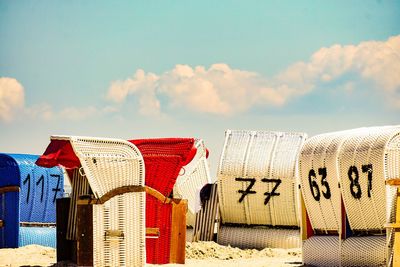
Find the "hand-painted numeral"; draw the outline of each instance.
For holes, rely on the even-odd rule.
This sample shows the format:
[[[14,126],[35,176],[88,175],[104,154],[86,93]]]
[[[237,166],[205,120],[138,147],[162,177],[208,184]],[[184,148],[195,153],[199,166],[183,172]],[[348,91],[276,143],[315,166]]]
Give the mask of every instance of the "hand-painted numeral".
[[[310,188],[313,197],[316,201],[320,201],[321,196],[321,192],[325,199],[330,199],[331,197],[331,192],[329,184],[327,180],[326,181],[327,175],[327,170],[325,166],[324,168],[320,168],[318,169],[318,173],[321,177],[321,186],[325,187],[325,191],[321,190],[320,189],[318,185],[317,180],[316,173],[314,169],[311,169],[308,176]]]
[[[368,195],[369,199],[371,197],[372,185],[372,177],[373,171],[372,164],[368,164],[366,165],[362,165],[362,171],[363,173],[367,173],[368,181]]]
[[[359,183],[359,174],[358,170],[356,166],[350,166],[349,170],[348,171],[348,176],[350,180],[350,191],[353,197],[357,199],[361,198],[362,194],[361,187]]]
[[[260,181],[270,183],[275,183],[275,185],[272,190],[271,192],[266,192],[263,194],[267,197],[266,198],[264,202],[264,205],[267,205],[270,200],[272,196],[278,196],[281,194],[277,192],[275,192],[278,188],[282,181],[279,179],[270,179],[264,178]]]
[[[245,182],[249,182],[251,183],[247,186],[246,190],[238,190],[237,192],[242,194],[240,198],[239,199],[239,203],[241,203],[247,195],[251,194],[255,194],[258,192],[251,190],[256,182],[256,178],[235,178],[236,181]],[[265,192],[264,194],[266,197],[264,201],[264,205],[268,204],[271,198],[271,197],[280,195],[280,193],[276,192],[278,188],[282,181],[279,179],[274,179],[264,178],[260,181],[267,183],[273,183],[275,184],[271,192]]]
[[[319,168],[318,170],[318,174],[321,175],[321,185],[325,187],[326,188],[326,192],[322,191],[323,196],[327,199],[330,199],[331,197],[331,193],[330,189],[329,184],[326,179],[327,177],[327,171],[325,167],[323,168]]]
[[[359,172],[356,166],[350,166],[350,167],[348,171],[348,177],[350,181],[350,191],[352,195],[355,199],[360,199],[362,195],[362,191],[361,186],[359,182]],[[367,173],[368,185],[367,190],[369,199],[371,196],[372,187],[373,169],[372,164],[361,165],[361,169],[363,173]]]
[[[237,177],[239,178],[235,178],[235,181],[247,182],[251,182],[250,183],[246,189],[247,190],[238,190],[237,192],[242,194],[240,198],[239,199],[239,203],[241,203],[248,194],[256,194],[256,191],[253,191],[251,190],[254,185],[256,181],[256,179],[254,178],[243,178]]]
[[[60,185],[61,175],[57,174],[50,174],[51,177],[57,177],[57,184],[56,188],[53,188],[52,190],[54,193],[53,199],[53,203],[55,203],[57,195],[58,192],[61,191],[60,187],[59,187]]]
[[[29,201],[30,196],[31,178],[30,174],[29,173],[25,179],[24,178],[23,184],[24,186],[27,182],[28,183],[27,194],[26,203],[30,202]]]
[[[42,174],[39,179],[36,181],[36,183],[37,187],[40,183],[42,184],[41,189],[41,202],[43,202],[44,190],[44,177]]]
[[[309,172],[308,178],[311,192],[312,195],[315,200],[318,201],[320,200],[320,192],[319,187],[316,181],[316,174],[314,169],[311,169]]]

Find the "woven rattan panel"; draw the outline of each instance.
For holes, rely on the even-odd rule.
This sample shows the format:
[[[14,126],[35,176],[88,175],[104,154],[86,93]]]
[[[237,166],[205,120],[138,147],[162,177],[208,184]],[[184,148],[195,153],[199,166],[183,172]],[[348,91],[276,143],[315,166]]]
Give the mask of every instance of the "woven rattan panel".
[[[341,187],[341,191],[350,226],[352,230],[361,230],[366,231],[374,229],[383,230],[387,215],[386,206],[386,200],[385,179],[388,174],[387,170],[396,168],[388,167],[395,162],[384,162],[389,158],[393,159],[396,156],[387,156],[386,146],[393,138],[400,133],[400,128],[396,127],[373,127],[361,132],[356,135],[352,135],[346,139],[342,146],[338,159]],[[395,167],[399,167],[399,163],[397,163]],[[390,153],[390,155],[394,155],[397,153]]]
[[[262,227],[241,227],[221,226],[218,235],[218,243],[224,245],[228,245],[245,249],[250,248],[263,249],[267,247],[274,248],[296,248],[300,247],[299,230],[285,229],[278,229]]]
[[[311,236],[303,242],[303,258],[305,264],[331,266],[330,261],[346,266],[377,266],[384,265],[392,253],[391,249],[393,241],[390,230],[386,235],[384,224],[388,222],[394,222],[395,200],[396,190],[385,185],[385,179],[397,178],[400,172],[400,149],[399,140],[400,128],[396,126],[361,128],[347,131],[324,134],[308,139],[301,152],[299,164],[301,189],[307,212],[313,230],[335,230],[342,234],[343,241],[337,236]],[[339,260],[334,254],[328,253],[328,243],[330,243],[339,249]],[[349,225],[342,229],[342,226],[346,225],[346,218]],[[343,214],[342,212],[341,199],[343,199]],[[331,238],[328,242],[325,238]],[[339,182],[340,188],[336,187]]]
[[[301,151],[299,161],[299,167],[301,190],[311,224],[313,229],[322,230],[333,230],[338,231],[341,223],[341,193],[338,184],[339,179],[338,166],[338,157],[341,146],[348,136],[353,132],[361,131],[357,129],[352,131],[344,131],[318,135],[308,139],[305,143]]]
[[[69,140],[76,155],[79,159],[82,167],[74,171],[72,182],[73,187],[68,232],[69,239],[76,239],[76,200],[82,195],[89,193],[89,187],[97,199],[114,189],[130,185],[144,186],[144,162],[141,154],[135,145],[123,140],[100,138],[65,136],[53,136],[51,140]],[[126,193],[112,198],[103,204],[93,205],[93,240],[94,252],[93,258],[94,266],[145,266],[145,192],[136,192],[134,193]],[[123,233],[119,237],[117,233]]]
[[[135,146],[125,140],[102,138],[80,137],[71,136],[67,137],[53,136],[52,139],[65,139],[70,141],[75,153],[81,162],[84,173],[96,198],[100,198],[105,194],[110,191],[117,188],[130,185],[144,185],[143,159],[140,152]]]
[[[101,205],[93,205],[93,239],[94,261],[94,266],[144,266],[146,261],[145,252],[145,192],[140,192],[136,193],[127,193],[113,198]],[[105,233],[116,232],[123,234],[120,236],[110,236]]]
[[[20,227],[19,238],[19,245],[20,247],[28,245],[35,244],[43,246],[56,248],[56,227]]]
[[[200,211],[196,213],[196,218],[192,237],[191,241],[199,241],[197,240],[206,241],[210,241],[214,240],[214,233],[216,226],[216,219],[218,216],[218,203],[217,184],[213,183],[215,184],[210,185],[211,189],[207,200],[205,200]]]
[[[195,156],[191,162],[182,168],[181,172],[176,181],[173,191],[174,197],[188,200],[188,204],[187,225],[194,226],[195,215],[196,211],[196,201],[197,195],[202,187],[206,184],[211,182],[211,178],[209,169],[209,165],[206,157],[207,151],[205,146],[203,140],[199,139],[195,141],[195,146],[197,150]]]
[[[341,262],[342,266],[386,266],[386,236],[367,236],[365,237],[352,237],[348,238],[342,242],[341,247]]]
[[[195,140],[191,138],[163,138],[161,139],[151,139],[131,140],[140,150],[144,158],[146,171],[146,185],[157,190],[166,197],[170,196],[181,168],[191,162],[195,154],[196,150],[194,146]],[[169,264],[170,258],[172,216],[172,204],[161,203],[157,198],[147,194],[146,199],[146,228],[158,228],[160,233],[159,238],[148,238],[146,241],[146,249],[147,263],[156,264]]]
[[[340,266],[340,255],[339,236],[313,236],[303,242],[303,261],[304,265],[309,266]]]
[[[274,225],[283,226],[298,226],[298,220],[296,180],[297,174],[296,167],[298,152],[304,141],[306,134],[298,133],[266,132],[260,131],[235,131],[227,130],[218,173],[218,189],[222,222],[225,223]]]
[[[385,161],[385,165],[386,179],[395,179],[400,177],[400,135],[395,135],[388,143],[386,147]],[[396,216],[397,204],[396,200],[397,192],[397,188],[393,186],[387,185],[386,188],[386,221],[389,223],[394,223],[396,220]],[[391,229],[387,229],[387,260],[389,267],[393,262],[393,257],[394,235],[395,231],[392,227]]]
[[[396,217],[397,203],[396,199],[397,195],[397,189],[395,186],[391,186],[387,185],[386,188],[386,208],[387,212],[386,221],[389,223],[395,223],[396,221]],[[388,263],[391,263],[392,263],[394,242],[395,229],[391,228],[387,228],[386,231],[387,257]],[[392,265],[388,264],[388,267]]]

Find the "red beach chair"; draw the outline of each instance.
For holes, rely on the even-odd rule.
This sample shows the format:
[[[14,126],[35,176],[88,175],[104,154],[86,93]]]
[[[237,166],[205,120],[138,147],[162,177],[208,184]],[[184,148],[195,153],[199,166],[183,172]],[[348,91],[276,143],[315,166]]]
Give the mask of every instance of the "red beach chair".
[[[145,184],[147,188],[153,189],[157,194],[149,194],[149,190],[147,190],[146,199],[146,228],[159,228],[159,238],[147,238],[146,243],[146,253],[147,263],[156,264],[181,263],[185,263],[185,250],[186,218],[187,202],[183,200],[169,198],[172,194],[173,188],[181,169],[191,161],[196,154],[195,139],[191,138],[164,138],[160,139],[150,139],[130,140],[140,151],[144,159],[145,165]]]

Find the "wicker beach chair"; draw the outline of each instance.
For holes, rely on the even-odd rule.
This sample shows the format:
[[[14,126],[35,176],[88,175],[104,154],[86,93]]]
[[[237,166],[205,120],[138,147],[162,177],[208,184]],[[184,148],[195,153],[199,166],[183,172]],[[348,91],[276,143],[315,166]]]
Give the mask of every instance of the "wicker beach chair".
[[[172,192],[182,168],[190,163],[196,155],[195,139],[191,138],[161,138],[159,139],[147,139],[129,140],[139,149],[143,156],[145,164],[146,173],[146,177],[145,181],[146,187],[151,188],[146,195],[146,227],[159,229],[159,236],[152,238],[147,238],[146,243],[147,259],[147,263],[156,264],[181,263],[185,262],[186,221],[187,201],[180,199],[172,199]]]
[[[253,248],[276,247],[286,248],[299,247],[299,212],[297,204],[298,195],[297,190],[297,163],[298,153],[306,137],[304,133],[292,133],[257,131],[246,131],[226,130],[225,141],[218,171],[218,191],[220,207],[221,225],[218,235],[218,243],[227,245],[228,244],[245,248]]]
[[[397,171],[390,173],[389,169],[399,171],[400,161],[396,161],[400,154],[399,141],[400,127],[370,127],[320,135],[310,138],[304,146],[301,152],[299,164],[303,209],[302,231],[303,247],[303,262],[308,265],[329,266],[379,266],[387,264],[392,252],[390,239],[386,240],[385,225],[388,221],[393,220],[393,207],[396,191],[385,187],[385,180],[398,175]]]
[[[36,164],[46,167],[61,165],[69,170],[73,189],[69,214],[68,239],[72,239],[72,243],[76,242],[76,261],[78,265],[95,266],[145,266],[145,208],[144,163],[140,152],[134,145],[126,141],[117,139],[67,136],[52,136],[50,145],[39,159]]]
[[[45,246],[56,247],[56,199],[63,197],[64,179],[64,175],[62,169],[57,167],[49,169],[40,167],[35,165],[35,161],[38,159],[38,155],[16,154],[0,154],[0,248],[15,248],[31,244],[37,244]]]
[[[196,139],[194,145],[196,149],[196,153],[193,159],[186,166],[182,167],[181,171],[176,181],[173,191],[174,198],[187,199],[188,203],[188,208],[187,219],[186,224],[193,227],[195,222],[195,217],[200,207],[198,207],[199,193],[202,188],[207,184],[212,183],[209,169],[209,165],[207,159],[208,155],[208,151],[205,146],[204,141],[200,139]]]

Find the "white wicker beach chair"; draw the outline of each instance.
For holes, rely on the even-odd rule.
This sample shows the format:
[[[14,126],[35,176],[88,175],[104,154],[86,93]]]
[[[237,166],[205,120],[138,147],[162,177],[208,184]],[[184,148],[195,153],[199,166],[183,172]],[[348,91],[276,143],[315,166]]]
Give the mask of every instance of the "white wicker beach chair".
[[[52,136],[50,140],[64,140],[70,144],[81,165],[81,169],[75,169],[72,179],[72,201],[70,214],[69,237],[77,239],[75,228],[80,219],[76,211],[82,201],[92,205],[93,237],[93,266],[145,266],[145,203],[144,180],[144,163],[140,152],[134,145],[126,141],[117,139],[67,136]],[[82,199],[82,195],[90,194],[94,195],[92,199]],[[78,243],[78,253],[80,248]],[[84,237],[87,239],[92,237]]]
[[[323,266],[340,266],[340,245],[341,217],[341,193],[338,184],[338,156],[342,143],[352,131],[342,131],[314,136],[308,139],[301,150],[299,162],[300,181],[302,197],[306,207],[308,218],[314,233],[308,236],[303,235],[303,251],[305,264]],[[302,232],[307,231],[307,225],[303,223]],[[357,129],[353,131],[361,131],[361,129]]]
[[[209,165],[207,159],[207,150],[205,146],[204,141],[200,139],[196,139],[195,144],[197,151],[195,156],[191,162],[182,168],[181,173],[178,177],[174,186],[173,193],[175,198],[187,199],[188,201],[187,225],[194,226],[196,212],[198,211],[196,205],[197,198],[200,198],[197,195],[202,187],[207,184],[212,182],[209,169]]]
[[[266,246],[293,247],[299,247],[299,238],[295,241],[291,238],[286,238],[291,241],[282,245],[281,238],[286,239],[277,232],[273,227],[295,228],[299,226],[299,213],[297,203],[298,196],[297,185],[297,165],[298,153],[306,137],[305,133],[292,133],[257,131],[235,131],[227,130],[225,141],[218,172],[218,191],[220,204],[221,226],[218,236],[218,242],[222,244],[234,244],[241,247],[257,247],[262,248]],[[247,228],[239,227],[245,225],[250,226],[265,226],[257,228],[257,232],[266,232],[255,236]],[[298,230],[286,230],[285,232],[290,237],[298,235]],[[271,237],[265,244],[265,236]],[[294,235],[286,232],[294,231]],[[239,226],[233,228],[229,226]],[[248,233],[249,238],[245,237]]]
[[[400,131],[400,127],[372,127],[319,135],[308,139],[301,152],[299,164],[301,189],[303,202],[306,209],[303,213],[303,260],[305,264],[321,266],[376,266],[385,265],[391,249],[387,249],[387,245],[385,233],[385,224],[393,215],[393,206],[396,191],[385,187],[385,179],[389,178],[388,169],[397,170],[389,175],[398,175],[400,162],[395,160],[400,154],[400,147],[397,142]],[[336,251],[328,254],[327,251]]]

